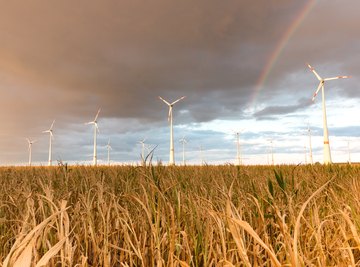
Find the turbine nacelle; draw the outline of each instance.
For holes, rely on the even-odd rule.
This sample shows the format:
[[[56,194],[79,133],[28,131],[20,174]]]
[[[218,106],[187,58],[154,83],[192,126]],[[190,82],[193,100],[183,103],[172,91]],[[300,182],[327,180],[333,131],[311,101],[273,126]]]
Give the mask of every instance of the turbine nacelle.
[[[173,105],[182,100],[185,98],[186,98],[186,96],[182,96],[182,97],[176,100],[171,103],[170,103],[161,97],[159,95],[159,99],[163,101],[165,104],[169,106],[168,121],[170,121],[170,119],[172,116],[172,109]]]
[[[32,144],[33,144],[38,140],[31,140],[28,138],[26,138],[26,139],[28,143],[28,148],[30,151]]]
[[[52,139],[53,137],[53,130],[52,129],[54,125],[55,121],[54,119],[53,121],[50,128],[48,130],[44,131],[41,132],[44,133],[49,133]]]
[[[112,148],[110,144],[110,139],[109,139],[107,144],[106,147],[107,149],[112,150]]]

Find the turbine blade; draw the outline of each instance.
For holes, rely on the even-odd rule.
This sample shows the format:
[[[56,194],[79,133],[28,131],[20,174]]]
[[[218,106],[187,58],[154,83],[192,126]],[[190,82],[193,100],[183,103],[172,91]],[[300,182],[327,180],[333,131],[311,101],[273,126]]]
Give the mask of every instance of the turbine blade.
[[[313,95],[312,100],[313,102],[316,97],[319,91],[323,85],[323,84],[324,83],[320,82],[318,87],[314,94]]]
[[[182,96],[182,97],[178,99],[171,103],[171,105],[173,105],[185,98],[186,98],[186,96]]]
[[[315,70],[309,63],[308,66],[310,69],[318,79],[320,82],[322,79]]]
[[[31,143],[29,139],[30,138],[26,138],[27,142],[30,144]]]
[[[101,108],[99,108],[94,120],[94,122],[96,122],[98,117],[101,110]]]
[[[52,130],[53,126],[55,122],[55,121],[54,119],[49,130]]]
[[[98,133],[100,133],[98,125],[95,121],[94,123],[95,127]]]
[[[90,122],[83,123],[86,125],[94,124],[96,122],[92,121]]]
[[[162,98],[162,97],[159,96],[158,98],[164,102],[166,104],[170,106],[170,103]]]
[[[172,115],[172,106],[169,106],[168,120],[169,122]]]
[[[343,79],[350,78],[350,76],[336,76],[338,77],[327,78],[323,80],[326,81],[327,81],[339,79]]]

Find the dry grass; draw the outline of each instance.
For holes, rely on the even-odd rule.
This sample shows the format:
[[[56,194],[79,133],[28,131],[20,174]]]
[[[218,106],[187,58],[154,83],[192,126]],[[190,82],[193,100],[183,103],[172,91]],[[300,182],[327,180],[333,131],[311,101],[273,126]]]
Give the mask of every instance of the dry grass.
[[[72,167],[62,166],[51,168],[0,168],[0,266],[356,266],[360,265],[360,168],[355,166],[282,166],[274,167],[254,166],[240,167],[232,166],[172,167]]]

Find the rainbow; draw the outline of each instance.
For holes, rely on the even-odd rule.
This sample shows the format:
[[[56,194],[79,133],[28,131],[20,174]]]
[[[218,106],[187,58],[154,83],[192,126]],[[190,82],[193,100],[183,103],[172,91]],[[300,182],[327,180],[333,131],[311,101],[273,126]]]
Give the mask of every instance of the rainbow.
[[[250,107],[253,107],[260,92],[270,73],[273,67],[277,61],[283,50],[294,33],[299,26],[309,13],[316,3],[316,0],[309,0],[302,9],[288,28],[284,33],[280,39],[272,53],[268,59],[256,83],[254,92],[252,96],[251,95]]]

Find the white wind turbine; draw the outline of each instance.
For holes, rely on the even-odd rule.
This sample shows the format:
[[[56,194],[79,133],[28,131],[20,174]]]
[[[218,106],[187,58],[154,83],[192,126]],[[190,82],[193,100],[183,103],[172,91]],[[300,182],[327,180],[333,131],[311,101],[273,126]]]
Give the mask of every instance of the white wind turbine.
[[[273,139],[269,139],[268,141],[270,142],[270,149],[269,150],[271,151],[269,151],[271,154],[271,162],[273,166],[274,164],[274,154],[273,149],[274,151],[273,144]]]
[[[33,165],[32,164],[32,144],[36,142],[36,140],[31,140],[28,138],[26,138],[28,142],[29,159],[29,166]]]
[[[199,147],[200,157],[201,166],[202,165],[204,165],[203,152],[203,147],[201,144]]]
[[[99,129],[97,123],[97,119],[101,109],[99,109],[93,121],[91,121],[84,124],[93,124],[94,126],[94,140],[93,161],[93,165],[96,166],[97,164],[97,134],[99,131]]]
[[[172,111],[173,105],[185,98],[185,96],[182,97],[178,99],[171,103],[170,103],[159,96],[159,99],[169,106],[168,120],[170,124],[170,150],[169,165],[173,165],[175,164],[174,155],[174,149],[173,132],[173,116]]]
[[[235,132],[236,138],[237,155],[236,160],[236,165],[242,165],[241,149],[240,140],[240,133],[241,133],[245,130],[242,130],[238,132]]]
[[[107,150],[107,160],[109,166],[110,164],[110,150],[112,150],[112,148],[110,144],[110,137],[106,146]]]
[[[338,76],[324,79],[320,77],[313,67],[309,64],[307,65],[320,82],[319,85],[312,98],[313,102],[315,98],[320,90],[321,88],[322,92],[322,100],[323,120],[323,128],[324,146],[323,150],[324,156],[324,164],[331,164],[332,162],[331,158],[331,154],[329,142],[328,131],[327,123],[326,108],[325,102],[324,87],[325,81],[329,81],[332,80],[349,78],[351,76]]]
[[[182,144],[182,161],[184,167],[185,165],[185,145],[188,143],[184,136],[178,141]]]
[[[54,120],[51,125],[51,127],[47,130],[42,132],[45,133],[49,133],[49,151],[48,162],[48,166],[51,166],[52,164],[52,143],[53,135],[53,131],[52,129],[55,122],[55,120]]]
[[[140,144],[141,144],[142,147],[141,152],[141,160],[143,165],[145,161],[145,144],[146,138],[143,139],[137,142]]]

